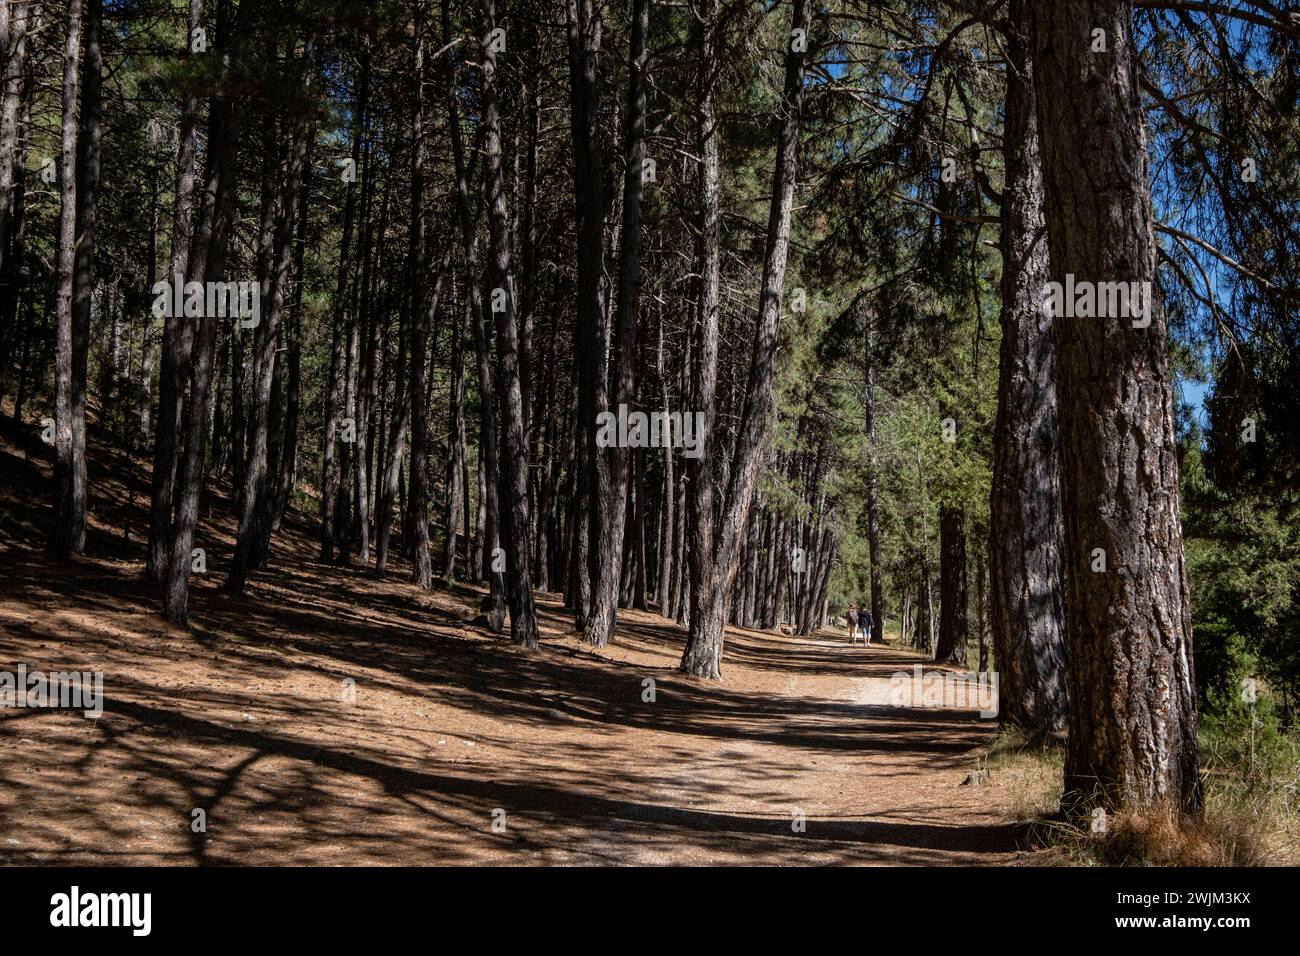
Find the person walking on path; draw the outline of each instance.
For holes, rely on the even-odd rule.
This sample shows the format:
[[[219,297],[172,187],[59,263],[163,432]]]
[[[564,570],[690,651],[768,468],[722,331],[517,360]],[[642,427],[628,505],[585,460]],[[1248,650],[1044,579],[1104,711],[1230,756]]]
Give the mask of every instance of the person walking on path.
[[[858,623],[858,617],[854,605],[850,605],[846,613],[847,625],[851,643],[856,643]]]
[[[858,621],[862,631],[865,645],[870,647],[873,624],[873,617],[869,608],[864,605],[858,615]]]

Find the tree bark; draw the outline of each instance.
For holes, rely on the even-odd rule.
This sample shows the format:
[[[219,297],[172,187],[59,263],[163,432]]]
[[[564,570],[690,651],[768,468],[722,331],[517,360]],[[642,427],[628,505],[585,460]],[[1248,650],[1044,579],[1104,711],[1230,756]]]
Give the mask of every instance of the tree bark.
[[[674,507],[677,492],[671,443],[665,443],[662,450],[663,456],[664,482],[661,507],[663,528],[659,552],[659,568],[655,592],[660,615],[670,616],[674,593],[674,559],[681,545],[675,534],[676,527]],[[661,385],[661,398],[663,413],[667,414],[669,410],[669,391],[664,359],[664,339],[663,318],[661,314],[658,326],[657,370]]]
[[[883,578],[878,481],[879,466],[876,445],[875,361],[874,350],[874,333],[869,319],[864,333],[865,343],[865,383],[864,406],[867,440],[867,467],[866,484],[872,627],[871,639],[878,643],[883,643],[883,621],[884,611]]]
[[[1055,281],[1149,283],[1147,326],[1136,325],[1129,317],[1057,318],[1052,327],[1056,350],[1069,662],[1069,744],[1065,768],[1066,806],[1081,811],[1092,798],[1121,807],[1171,806],[1194,812],[1201,805],[1197,766],[1196,702],[1187,583],[1179,514],[1178,468],[1165,316],[1157,291],[1157,259],[1131,3],[1126,0],[1037,0],[1031,5],[1035,34],[1035,79],[1052,271]],[[1104,29],[1109,53],[1090,52],[1094,29]]]
[[[512,640],[525,648],[536,649],[539,641],[532,588],[529,495],[529,461],[519,366],[518,319],[513,298],[513,280],[508,215],[501,155],[499,100],[496,84],[496,53],[484,40],[481,93],[483,113],[484,186],[489,222],[489,284],[504,296],[504,308],[496,312],[497,380],[502,435],[498,498],[502,507],[501,531],[508,575],[505,590],[510,613]],[[495,0],[483,0],[482,34],[486,38],[496,26]]]
[[[965,514],[963,508],[947,506],[940,508],[940,617],[939,636],[935,651],[935,661],[960,665],[966,665],[969,634]]]
[[[3,42],[4,72],[0,87],[0,279],[5,285],[6,298],[11,294],[11,286],[16,282],[18,270],[11,257],[13,233],[16,225],[15,195],[24,169],[19,147],[20,139],[25,137],[20,122],[25,91],[29,40],[29,21],[35,17],[28,3],[6,1],[4,8],[8,26]]]
[[[334,312],[331,357],[325,400],[325,431],[323,443],[320,559],[333,562],[336,536],[335,513],[339,490],[338,432],[341,391],[340,373],[344,365],[349,308],[349,280],[352,275],[352,243],[357,195],[356,183],[354,178],[348,182],[345,192],[338,276],[333,300]],[[355,172],[360,162],[362,141],[368,105],[369,73],[367,61],[363,59],[357,71],[358,87],[350,150],[351,167]]]
[[[1000,719],[1036,734],[1063,730],[1067,717],[1065,624],[1054,350],[1051,313],[1042,307],[1043,291],[1051,277],[1045,227],[1028,5],[1028,0],[1011,0],[1007,25],[1007,67],[1004,144],[1005,181],[1001,214],[1001,349],[990,508],[989,601],[991,635],[999,678]]]
[[[301,399],[302,298],[305,281],[304,266],[306,235],[308,188],[304,182],[297,218],[297,236],[294,243],[294,274],[295,278],[287,359],[288,375],[285,387],[284,412],[277,432],[278,474],[275,487],[272,529],[277,531],[291,502],[296,480]]]
[[[803,80],[810,12],[806,0],[794,0],[790,38],[801,29],[805,44],[787,43],[784,90],[780,108],[774,180],[767,233],[758,326],[753,345],[748,384],[736,439],[720,523],[710,542],[704,535],[713,530],[712,495],[707,475],[692,474],[692,496],[701,496],[694,509],[692,551],[709,549],[708,559],[692,561],[692,603],[690,631],[680,667],[688,674],[718,680],[723,646],[723,601],[734,574],[739,532],[745,524],[757,471],[760,449],[773,409],[773,386],[778,327],[788,249],[803,93]],[[705,448],[713,447],[713,386],[716,381],[717,347],[717,136],[711,135],[706,142],[705,169],[712,165],[712,184],[705,183],[706,203],[711,203],[713,247],[703,302],[713,317],[700,322],[704,372],[697,381],[696,398],[705,414]],[[711,87],[704,113],[710,126],[714,124]],[[702,60],[711,67],[716,58],[707,54]],[[706,31],[714,25],[710,15],[706,19]]]
[[[433,588],[433,574],[428,527],[429,519],[427,480],[427,347],[431,314],[425,299],[429,269],[424,202],[425,131],[424,126],[424,18],[417,13],[413,77],[410,240],[408,253],[412,271],[411,312],[410,387],[407,394],[411,405],[411,424],[408,505],[413,532],[412,583],[425,590]]]
[[[159,401],[156,424],[151,492],[150,530],[146,561],[146,576],[152,581],[163,585],[169,562],[179,454],[177,437],[183,424],[183,410],[192,357],[194,330],[183,314],[165,316],[159,379]],[[197,171],[199,99],[197,83],[187,76],[186,91],[182,102],[175,179],[168,281],[189,274],[189,256]],[[190,38],[202,21],[204,0],[190,0],[184,54],[187,64],[193,57]]]
[[[192,566],[192,550],[204,480],[204,456],[211,409],[211,375],[217,320],[207,316],[199,318],[193,344],[193,367],[189,398],[185,406],[183,453],[178,464],[173,526],[163,599],[164,616],[174,624],[184,626],[188,618],[189,579]],[[190,250],[187,277],[194,281],[218,281],[224,273],[235,211],[237,166],[237,146],[240,136],[241,114],[228,90],[210,103],[208,142],[217,145],[209,154],[198,227]],[[222,5],[218,19],[218,42],[222,47],[222,72],[228,76],[232,60],[238,57],[247,25],[248,3],[239,4],[236,23],[228,44],[224,42],[226,6]]]
[[[82,274],[87,262],[77,252],[81,236],[78,228],[84,225],[84,205],[78,203],[78,188],[82,183],[87,150],[80,142],[78,111],[78,91],[82,70],[83,17],[88,2],[91,6],[85,33],[90,34],[95,16],[94,0],[69,0],[63,63],[64,68],[60,152],[58,171],[60,205],[55,306],[57,330],[56,334],[55,467],[54,473],[55,519],[49,543],[50,556],[63,561],[84,549],[86,520],[84,371],[88,337],[81,324],[82,314],[77,301],[78,276]],[[98,42],[87,35],[87,47]],[[97,143],[94,162],[98,162]]]
[[[597,387],[595,408],[618,415],[620,407],[634,405],[637,387],[638,331],[643,182],[643,167],[646,154],[646,69],[649,26],[649,0],[633,0],[630,26],[625,158],[619,273],[612,348],[613,395],[607,406],[599,403],[605,389]],[[629,451],[616,442],[607,448],[592,447],[597,460],[604,459],[592,474],[596,483],[592,512],[596,530],[591,549],[592,610],[583,637],[585,643],[601,648],[612,639],[619,600],[620,566],[627,513],[629,465]],[[584,77],[585,99],[594,98],[594,65],[592,78]],[[591,242],[597,243],[601,235],[593,228]],[[583,250],[590,255],[599,254],[599,247]],[[591,127],[583,135],[589,139],[596,134]],[[599,158],[593,155],[590,162],[598,166]],[[590,28],[599,33],[599,23]],[[587,101],[589,111],[596,105]]]
[[[579,521],[586,539],[576,543],[575,577],[586,577],[583,598],[575,607],[575,624],[587,640],[606,641],[612,624],[608,607],[598,615],[595,604],[617,587],[617,569],[607,581],[600,580],[617,544],[611,533],[606,509],[613,508],[609,456],[596,446],[595,414],[609,406],[605,375],[604,321],[601,288],[603,265],[604,219],[603,161],[598,136],[597,78],[603,26],[600,5],[590,0],[566,0],[570,75],[571,134],[573,139],[575,215],[577,226],[577,321],[576,330],[578,414],[575,421],[582,450],[583,473],[579,477],[578,496],[586,500]]]
[[[466,430],[464,412],[464,391],[463,330],[469,315],[470,306],[467,299],[465,316],[453,325],[451,343],[451,379],[449,387],[448,418],[449,422],[448,455],[445,477],[446,493],[444,562],[444,583],[449,588],[454,587],[457,555],[457,541],[461,511],[460,504],[462,494],[468,494],[468,488],[462,488],[462,476],[466,451]]]
[[[716,579],[714,492],[709,450],[713,447],[712,429],[716,411],[719,290],[719,140],[714,85],[718,48],[718,13],[716,0],[701,0],[699,15],[699,85],[697,147],[700,158],[699,183],[698,293],[691,352],[691,410],[703,416],[703,454],[686,460],[687,490],[687,551],[690,585],[690,631],[681,667],[688,673],[713,679],[720,679],[722,598]]]
[[[270,455],[270,417],[273,379],[280,336],[280,323],[292,259],[294,234],[303,177],[314,128],[305,104],[293,129],[289,156],[285,164],[277,200],[271,201],[275,212],[266,283],[263,291],[259,322],[249,447],[245,462],[236,545],[226,583],[227,591],[241,593],[252,570],[262,563],[269,542],[273,491]],[[309,46],[300,83],[303,94],[311,90],[313,66]]]
[[[482,532],[476,535],[475,550],[476,554],[475,573],[486,577],[489,589],[484,608],[490,630],[500,634],[504,626],[504,598],[501,577],[490,569],[500,533],[499,471],[500,459],[496,421],[496,386],[492,365],[490,332],[483,312],[482,287],[478,266],[475,233],[477,217],[471,210],[469,187],[469,170],[461,135],[456,64],[453,46],[447,50],[447,101],[449,134],[456,176],[457,207],[465,258],[479,388],[479,503]],[[443,0],[441,12],[444,43],[452,42],[449,0]]]

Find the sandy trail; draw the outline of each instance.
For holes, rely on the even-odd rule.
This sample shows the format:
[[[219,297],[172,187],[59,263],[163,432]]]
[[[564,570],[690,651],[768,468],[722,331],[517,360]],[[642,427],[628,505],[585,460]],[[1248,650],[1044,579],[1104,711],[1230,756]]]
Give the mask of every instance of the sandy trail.
[[[474,589],[418,593],[399,564],[387,582],[315,561],[306,527],[289,525],[277,538],[270,568],[239,598],[220,590],[231,530],[218,521],[205,529],[210,572],[198,580],[189,633],[166,626],[140,573],[139,542],[111,537],[112,519],[93,529],[90,557],[67,569],[47,564],[23,512],[21,479],[6,490],[10,538],[0,556],[0,668],[102,670],[106,700],[102,717],[36,709],[0,711],[0,862],[85,864],[737,864],[1005,863],[1014,860],[1015,825],[999,789],[961,785],[994,726],[969,709],[902,709],[882,704],[893,674],[918,660],[904,651],[850,646],[827,633],[805,639],[732,629],[721,683],[695,681],[675,672],[685,633],[653,612],[621,612],[615,645],[595,652],[576,641],[556,595],[542,596],[543,648],[528,654],[473,624]],[[206,833],[192,826],[196,809],[206,816]]]

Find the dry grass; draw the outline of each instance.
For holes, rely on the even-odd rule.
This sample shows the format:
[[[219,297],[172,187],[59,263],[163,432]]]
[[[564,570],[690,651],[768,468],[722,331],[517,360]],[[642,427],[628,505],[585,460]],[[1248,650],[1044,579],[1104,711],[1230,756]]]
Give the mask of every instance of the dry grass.
[[[1014,728],[1002,729],[989,748],[983,763],[991,772],[994,784],[1008,792],[1015,819],[1020,822],[1033,823],[1056,812],[1060,801],[1062,760],[1059,749],[1056,745],[1042,746],[1031,745],[1022,732]]]
[[[1246,779],[1246,774],[1218,766],[1205,775],[1205,810],[1198,818],[1190,821],[1174,810],[1165,808],[1110,813],[1101,832],[1094,832],[1091,815],[1068,817],[1061,812],[1063,749],[1056,745],[1032,746],[1013,728],[1000,732],[980,764],[992,770],[992,784],[1005,791],[1016,818],[1029,824],[1030,848],[1039,851],[1039,863],[1120,866],[1226,866],[1239,867],[1300,865],[1300,821],[1284,788],[1263,787]]]

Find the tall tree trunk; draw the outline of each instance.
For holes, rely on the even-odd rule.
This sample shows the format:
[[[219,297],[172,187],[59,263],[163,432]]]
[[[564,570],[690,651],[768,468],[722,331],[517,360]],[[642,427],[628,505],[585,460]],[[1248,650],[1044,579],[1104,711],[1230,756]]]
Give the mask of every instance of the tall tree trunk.
[[[77,246],[75,256],[72,418],[73,436],[73,550],[78,554],[84,550],[86,526],[87,475],[86,460],[86,405],[89,347],[93,299],[97,282],[95,261],[98,223],[98,197],[101,172],[101,110],[103,65],[101,43],[103,12],[102,0],[85,0],[81,100],[77,146],[76,198],[77,220]],[[109,362],[115,365],[117,341],[112,341]]]
[[[411,404],[405,393],[401,373],[408,355],[409,321],[409,297],[401,307],[399,321],[399,342],[393,391],[394,397],[393,420],[389,427],[387,448],[384,454],[384,466],[375,518],[376,560],[373,576],[381,580],[385,578],[390,547],[392,519],[394,504],[398,500],[404,451],[410,419]],[[444,262],[448,261],[447,252],[444,252]]]
[[[491,338],[483,307],[482,287],[478,266],[475,234],[477,217],[471,209],[469,186],[469,167],[461,135],[459,105],[459,87],[453,45],[447,51],[447,100],[449,133],[456,176],[457,207],[466,266],[479,388],[479,497],[482,532],[476,535],[476,555],[475,574],[486,576],[488,593],[484,606],[489,628],[499,634],[504,628],[504,598],[501,577],[490,568],[500,533],[499,471],[500,459],[496,421],[496,385],[492,367]],[[444,44],[452,43],[449,0],[442,0],[441,15]]]
[[[722,647],[721,592],[715,581],[714,496],[710,449],[714,446],[712,431],[716,410],[719,290],[719,141],[714,86],[719,44],[717,0],[703,0],[699,9],[698,44],[699,95],[697,129],[697,148],[700,158],[698,187],[700,220],[697,248],[699,280],[691,349],[691,410],[703,415],[702,441],[704,454],[686,460],[688,527],[687,553],[690,584],[690,631],[681,668],[691,674],[719,679]]]
[[[613,396],[607,407],[599,403],[603,389],[597,389],[595,408],[618,415],[620,408],[632,405],[636,397],[636,364],[638,360],[638,327],[644,162],[646,155],[646,68],[649,25],[649,0],[633,0],[630,27],[628,96],[619,278],[612,351],[613,373]],[[593,591],[591,612],[583,637],[585,643],[598,647],[605,646],[613,635],[619,596],[620,564],[627,512],[629,463],[628,449],[615,442],[606,448],[593,447],[595,456],[603,464],[592,472],[597,486],[592,511],[597,530],[589,556]],[[594,81],[583,98],[594,96]],[[592,241],[598,243],[601,236],[596,228]],[[584,134],[595,136],[594,128]],[[599,30],[599,23],[589,29]]]
[[[383,245],[383,230],[388,218],[392,178],[386,181],[380,212],[380,236],[377,243],[374,238],[373,189],[363,187],[364,201],[360,288],[357,300],[357,312],[361,334],[360,382],[356,418],[356,454],[352,456],[353,471],[351,484],[355,515],[353,545],[357,560],[364,566],[370,560],[372,454],[374,447],[372,425],[377,399],[376,370],[382,320],[377,305],[373,282],[375,254],[371,248]],[[371,180],[372,145],[367,142],[364,154],[364,168],[363,177],[368,185]]]
[[[429,269],[424,202],[425,129],[424,108],[424,21],[419,11],[424,4],[417,4],[413,78],[410,241],[408,253],[412,270],[411,316],[410,387],[407,394],[411,405],[411,424],[408,504],[413,533],[412,582],[422,589],[432,589],[433,575],[428,526],[427,454],[428,434],[427,409],[427,350],[430,316],[426,295]]]
[[[55,382],[55,519],[49,543],[50,556],[63,561],[83,550],[86,524],[84,379],[88,334],[83,328],[79,292],[85,293],[84,271],[90,264],[78,251],[86,206],[78,201],[78,187],[82,185],[89,151],[81,141],[87,131],[78,119],[78,89],[82,71],[83,16],[88,2],[91,6],[86,29],[86,47],[95,43],[96,75],[98,71],[98,38],[91,36],[97,10],[94,0],[69,0],[65,46],[60,151],[58,170],[60,205],[56,291],[56,316],[57,328]],[[94,147],[94,163],[98,163],[98,143]],[[86,106],[98,113],[88,98]]]
[[[4,295],[7,303],[16,289],[18,269],[12,258],[12,240],[17,218],[16,194],[24,169],[19,142],[27,138],[20,122],[25,94],[30,24],[35,15],[29,3],[5,0],[4,14],[8,19],[8,27],[0,55],[4,57],[4,73],[0,85],[0,280],[4,285]],[[7,311],[0,319],[11,318]]]
[[[16,130],[21,130],[8,160],[14,164],[14,184],[10,193],[0,192],[0,205],[7,205],[9,238],[2,252],[4,266],[0,270],[0,325],[5,331],[0,334],[9,344],[3,358],[4,365],[0,370],[0,398],[4,394],[14,351],[19,352],[19,386],[14,405],[14,421],[21,421],[21,402],[19,398],[24,395],[30,342],[33,329],[31,312],[32,300],[30,285],[23,279],[23,268],[27,252],[27,178],[18,172],[26,168],[30,142],[30,111],[36,80],[32,57],[23,56]],[[28,35],[38,31],[40,26],[40,8],[28,14],[32,22],[27,28]],[[20,322],[20,304],[24,287],[28,288],[27,307]]]
[[[1159,298],[1144,116],[1140,95],[1131,2],[1120,0],[1036,0],[1031,6],[1035,33],[1035,76],[1052,270],[1055,281],[1148,283],[1146,319],[1057,317],[1052,327],[1056,349],[1069,671],[1069,744],[1065,768],[1066,806],[1086,795],[1116,806],[1199,808],[1196,701],[1187,582],[1179,514],[1179,478],[1164,309]],[[1109,53],[1091,53],[1091,36],[1103,29]]]
[[[989,669],[989,658],[990,644],[987,612],[986,585],[987,547],[980,549],[976,562],[976,586],[977,620],[979,655],[979,664],[978,669],[980,673],[987,673]]]
[[[352,175],[348,180],[345,195],[337,282],[333,300],[334,310],[330,365],[325,398],[325,432],[323,442],[320,557],[322,561],[333,561],[337,534],[335,514],[340,488],[339,428],[341,393],[341,374],[345,361],[346,336],[345,329],[349,327],[349,281],[353,275],[352,240],[357,199],[356,172],[361,160],[361,147],[367,114],[369,81],[368,59],[363,58],[358,68],[356,103],[352,132],[350,156]]]
[[[273,380],[280,337],[279,328],[292,259],[294,234],[302,183],[314,129],[305,103],[292,133],[289,158],[285,164],[277,201],[272,204],[276,209],[267,283],[263,291],[259,320],[251,429],[243,480],[236,545],[225,587],[234,594],[242,592],[250,572],[262,563],[269,542],[273,491],[270,455],[270,417]],[[311,89],[313,68],[310,46],[301,66],[305,73],[300,82],[304,94]],[[277,459],[274,474],[278,475],[279,463]]]
[[[878,491],[878,459],[876,447],[876,419],[874,333],[869,319],[864,333],[865,343],[865,385],[864,406],[867,437],[867,468],[866,483],[872,626],[871,639],[878,643],[883,642],[883,624],[884,608],[879,496]]]
[[[522,269],[519,356],[520,377],[522,385],[524,426],[531,445],[534,423],[533,393],[534,385],[533,341],[537,291],[537,165],[542,112],[541,93],[542,88],[539,37],[537,24],[531,21],[527,27],[527,81],[525,85],[527,104],[526,112],[527,136],[523,206],[521,265]]]
[[[665,442],[662,449],[663,457],[664,480],[661,507],[663,531],[661,536],[656,594],[660,615],[669,616],[673,598],[674,560],[682,544],[675,536],[676,525],[674,511],[675,498],[677,493],[671,442]],[[656,356],[657,370],[661,385],[661,399],[663,412],[666,416],[669,411],[669,391],[664,358],[664,337],[663,318],[660,314]]]
[[[575,423],[582,449],[580,457],[586,471],[579,476],[578,496],[584,500],[580,520],[586,540],[575,543],[575,574],[587,578],[585,599],[575,604],[575,623],[586,639],[605,643],[612,627],[613,610],[606,606],[601,621],[595,622],[597,600],[613,601],[609,596],[617,585],[617,570],[604,583],[599,578],[618,544],[611,533],[607,509],[614,507],[609,471],[611,458],[596,445],[596,413],[608,407],[605,367],[604,319],[601,289],[603,267],[604,217],[603,159],[598,136],[598,74],[603,25],[600,5],[592,0],[570,0],[566,3],[570,70],[571,129],[573,138],[575,215],[577,226],[577,319],[576,330],[578,414]]]
[[[701,496],[695,508],[692,550],[707,548],[712,553],[709,560],[692,559],[692,607],[690,631],[680,667],[690,675],[719,679],[723,644],[723,599],[734,575],[739,532],[745,526],[763,439],[772,413],[775,358],[789,240],[810,17],[807,0],[794,0],[786,61],[772,193],[766,241],[758,326],[754,340],[747,388],[737,434],[720,522],[712,541],[704,540],[702,531],[713,531],[712,502],[706,475],[692,474],[692,497]],[[715,315],[699,325],[707,337],[700,342],[709,371],[696,383],[709,389],[696,388],[697,407],[705,411],[705,448],[712,447],[713,404],[712,387],[716,379],[717,345],[717,258],[715,241],[712,267],[702,300]],[[716,240],[716,192],[717,136],[708,137],[704,166],[713,165],[713,233]],[[713,116],[712,95],[709,91],[707,115]],[[706,29],[713,27],[713,16],[707,16]],[[704,62],[711,65],[715,57],[705,55]]]
[[[308,193],[308,186],[305,181],[297,217],[297,236],[294,243],[294,272],[295,278],[288,350],[288,373],[283,420],[278,432],[278,476],[275,489],[272,529],[277,531],[287,510],[290,505],[296,479],[298,438],[301,402],[301,385],[302,303],[305,275],[303,270],[305,253]]]
[[[183,426],[183,410],[192,357],[194,327],[177,308],[165,315],[159,379],[159,396],[151,488],[150,532],[146,561],[146,575],[152,581],[162,585],[169,565],[179,453],[177,438]],[[197,171],[199,101],[197,81],[187,76],[186,91],[182,102],[175,178],[168,282],[174,282],[176,276],[187,276]],[[193,57],[191,37],[202,21],[204,0],[190,0],[184,51],[187,64]]]
[[[154,323],[152,314],[146,313],[141,322],[141,364],[138,385],[136,416],[137,426],[136,432],[139,449],[147,448],[150,435],[151,411],[151,396],[153,372],[153,339]],[[160,162],[152,167],[150,209],[150,232],[147,251],[147,287],[152,289],[157,278],[158,237],[160,221]]]
[[[778,531],[775,561],[775,580],[772,615],[768,627],[779,632],[785,613],[788,597],[790,560],[793,522],[783,517]]]
[[[1004,147],[1005,181],[1001,214],[1002,281],[1000,323],[1002,328],[997,417],[994,434],[990,516],[989,584],[991,633],[999,679],[998,693],[1002,720],[1039,734],[1063,730],[1067,716],[1065,619],[1054,350],[1051,313],[1042,307],[1043,291],[1050,280],[1048,243],[1044,234],[1043,187],[1027,0],[1011,0],[1008,17]]]
[[[552,551],[555,529],[555,505],[557,477],[557,442],[555,388],[555,372],[548,361],[542,371],[545,386],[543,395],[545,424],[539,444],[539,451],[541,456],[539,490],[537,498],[537,522],[538,532],[534,557],[536,585],[537,589],[544,592],[554,590]],[[554,343],[554,323],[552,323],[547,352]]]
[[[446,534],[444,550],[444,582],[448,588],[454,587],[461,497],[469,491],[461,486],[466,450],[466,432],[464,412],[464,391],[463,331],[469,316],[469,304],[467,299],[465,316],[453,325],[450,350],[451,364],[448,417],[449,422],[448,455],[445,477],[446,493],[445,526]]]
[[[647,591],[647,563],[645,521],[647,508],[645,474],[645,456],[643,451],[637,451],[634,460],[634,501],[632,546],[634,563],[631,602],[633,607],[639,610],[648,610]]]
[[[539,642],[532,585],[529,497],[529,463],[519,363],[518,319],[513,298],[514,284],[504,177],[502,169],[499,99],[496,83],[496,55],[490,42],[484,42],[481,91],[483,115],[484,185],[489,224],[489,247],[488,280],[494,296],[503,295],[504,309],[496,310],[497,382],[502,433],[499,484],[502,542],[506,555],[507,580],[505,590],[510,612],[513,642],[534,650]],[[497,27],[495,0],[483,0],[482,34],[486,38]]]
[[[211,375],[218,320],[205,316],[199,319],[193,341],[191,386],[184,417],[183,452],[177,466],[176,497],[163,600],[164,615],[172,624],[185,625],[188,618],[189,579],[192,566],[192,551],[205,475],[204,458],[211,407]],[[208,142],[216,145],[209,153],[198,226],[189,253],[187,279],[202,282],[218,282],[224,274],[235,210],[238,145],[242,113],[228,90],[210,102]],[[229,76],[232,61],[240,55],[250,4],[240,2],[232,34],[226,43],[227,4],[219,6],[218,43],[222,48],[222,76]]]

